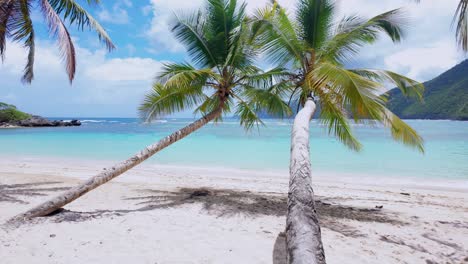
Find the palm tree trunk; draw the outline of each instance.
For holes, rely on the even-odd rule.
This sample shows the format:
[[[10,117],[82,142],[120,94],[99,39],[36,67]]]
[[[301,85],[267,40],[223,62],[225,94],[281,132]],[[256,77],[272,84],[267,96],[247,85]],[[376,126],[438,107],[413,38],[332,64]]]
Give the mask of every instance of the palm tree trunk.
[[[293,264],[326,264],[321,237],[321,231],[316,211],[312,186],[310,157],[309,154],[309,127],[310,121],[316,109],[316,105],[313,100],[309,98],[302,109],[298,112],[295,118],[292,132],[291,145],[290,172],[290,177],[288,197],[288,208],[286,230],[286,236],[288,263]]]
[[[159,151],[178,141],[207,124],[208,123],[221,115],[222,107],[220,106],[219,108],[181,129],[142,150],[132,157],[112,167],[106,169],[97,175],[89,179],[85,182],[37,206],[26,212],[14,217],[11,221],[29,219],[34,217],[45,216],[55,211],[101,185],[120,175],[144,161]]]

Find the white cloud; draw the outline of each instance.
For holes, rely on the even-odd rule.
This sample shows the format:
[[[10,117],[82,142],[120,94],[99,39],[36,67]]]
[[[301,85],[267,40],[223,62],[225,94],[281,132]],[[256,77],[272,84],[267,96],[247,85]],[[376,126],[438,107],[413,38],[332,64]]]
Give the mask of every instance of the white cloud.
[[[421,47],[415,47],[404,49],[393,54],[386,56],[384,60],[387,67],[391,70],[397,71],[404,69],[407,75],[418,80],[426,80],[434,77],[434,75],[439,74],[452,67],[459,61],[460,55],[453,48],[453,42],[452,38],[447,40],[441,41],[434,43],[427,44]]]
[[[112,11],[108,11],[110,10],[104,8],[98,13],[98,17],[100,21],[107,22],[115,24],[127,24],[131,21],[130,20],[128,13],[122,6],[128,8],[132,7],[132,2],[128,0],[119,0],[121,1],[116,1],[115,3],[112,7]]]
[[[37,41],[36,50],[35,78],[31,85],[22,85],[20,81],[25,61],[25,51],[19,44],[8,42],[5,62],[0,65],[0,78],[1,82],[0,97],[13,103],[26,111],[48,116],[135,116],[137,107],[146,92],[150,89],[152,80],[160,68],[161,63],[153,59],[136,57],[108,58],[105,50],[92,51],[82,47],[76,46],[77,58],[78,62],[76,76],[72,86],[70,86],[57,48],[48,42]]]
[[[194,11],[201,7],[204,2],[203,0],[194,0],[190,1],[180,0],[151,0],[152,11],[153,15],[149,29],[145,33],[146,37],[154,44],[152,46],[156,45],[158,47],[152,49],[157,51],[162,48],[171,52],[180,52],[185,51],[183,47],[174,37],[170,30],[171,21],[174,17],[175,12],[180,13],[178,12]]]
[[[105,62],[86,69],[85,76],[93,80],[118,81],[141,81],[150,80],[154,77],[156,73],[160,68],[161,64],[153,59],[145,58],[120,58],[112,59],[105,61]]]

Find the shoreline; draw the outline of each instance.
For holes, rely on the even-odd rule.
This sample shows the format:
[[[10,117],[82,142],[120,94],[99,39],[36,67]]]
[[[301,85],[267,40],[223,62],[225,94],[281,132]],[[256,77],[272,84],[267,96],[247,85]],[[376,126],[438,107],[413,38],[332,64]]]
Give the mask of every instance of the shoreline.
[[[468,192],[468,178],[464,179],[456,178],[441,178],[416,176],[410,177],[404,176],[376,175],[365,174],[317,171],[313,171],[313,178],[314,184],[349,184],[362,186],[377,187],[412,188],[418,189],[450,191],[459,192]],[[121,160],[95,160],[72,158],[42,157],[36,157],[32,156],[26,157],[9,157],[0,154],[0,173],[15,172],[20,167],[23,173],[32,174],[39,174],[70,177],[75,179],[84,180],[97,174],[104,168],[112,166]],[[230,178],[237,178],[249,181],[253,177],[261,179],[272,179],[283,184],[287,184],[289,175],[287,170],[258,170],[220,167],[183,166],[171,164],[161,164],[144,162],[121,176],[115,179],[115,181],[131,183],[132,182],[138,183],[154,181],[158,174],[165,175],[172,173],[176,175],[189,175],[193,177],[203,175],[207,175],[211,177],[216,177],[216,175],[230,175]],[[218,176],[222,178],[225,176]]]

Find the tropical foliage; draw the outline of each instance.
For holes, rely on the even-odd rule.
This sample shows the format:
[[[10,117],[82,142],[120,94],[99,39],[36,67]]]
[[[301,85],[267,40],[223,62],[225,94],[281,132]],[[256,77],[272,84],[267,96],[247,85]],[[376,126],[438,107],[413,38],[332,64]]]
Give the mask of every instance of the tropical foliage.
[[[178,16],[172,30],[179,41],[184,44],[193,63],[166,63],[157,77],[152,90],[147,96],[140,108],[142,117],[148,120],[154,119],[160,116],[188,109],[196,109],[195,111],[205,114],[221,108],[223,113],[233,111],[240,119],[241,124],[248,129],[263,122],[257,114],[261,109],[275,116],[282,117],[291,114],[290,109],[283,100],[286,90],[284,88],[285,82],[279,81],[285,76],[285,72],[279,67],[264,72],[253,64],[257,52],[255,46],[251,45],[251,31],[245,11],[246,4],[238,5],[237,0],[208,0],[206,8],[188,16]]]
[[[0,123],[5,122],[7,122],[18,121],[26,119],[30,117],[30,115],[21,111],[17,110],[15,106],[13,105],[0,102]]]
[[[398,9],[381,14],[368,20],[358,16],[347,16],[336,22],[336,9],[334,1],[326,0],[299,0],[297,6],[297,10],[294,16],[289,15],[285,9],[275,3],[256,12],[252,28],[257,42],[272,63],[289,66],[289,72],[286,84],[290,96],[289,103],[297,102],[299,107],[311,96],[316,99],[321,108],[320,119],[327,127],[328,131],[352,149],[359,150],[362,146],[352,133],[348,117],[352,117],[355,122],[377,121],[390,128],[392,136],[397,140],[423,151],[423,140],[411,127],[386,108],[387,96],[380,93],[388,82],[396,84],[405,95],[421,98],[423,91],[423,85],[409,78],[387,70],[352,68],[345,67],[360,53],[361,48],[378,40],[382,33],[395,42],[402,40],[405,18]]]
[[[4,59],[6,48],[6,40],[10,39],[13,41],[22,43],[28,51],[27,61],[22,78],[23,82],[29,83],[33,80],[34,76],[35,38],[35,28],[31,16],[33,11],[33,7],[37,5],[47,24],[50,35],[57,39],[61,55],[65,61],[65,65],[69,80],[72,81],[75,75],[76,65],[75,50],[71,36],[65,24],[66,21],[77,26],[81,30],[87,28],[95,30],[100,40],[104,42],[108,50],[112,50],[114,46],[108,35],[101,25],[82,7],[74,0],[0,0],[0,56]],[[100,0],[87,0],[88,4],[98,4]]]

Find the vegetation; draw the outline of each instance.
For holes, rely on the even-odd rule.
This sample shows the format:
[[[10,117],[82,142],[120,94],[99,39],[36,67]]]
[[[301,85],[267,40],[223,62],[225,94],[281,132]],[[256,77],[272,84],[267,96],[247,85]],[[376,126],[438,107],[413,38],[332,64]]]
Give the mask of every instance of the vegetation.
[[[275,69],[264,72],[252,64],[256,52],[249,42],[251,38],[249,27],[245,13],[245,4],[238,5],[236,0],[208,0],[206,8],[194,14],[184,17],[177,17],[177,21],[173,28],[176,37],[187,47],[190,56],[195,66],[188,63],[170,63],[166,64],[141,107],[142,116],[149,120],[160,116],[196,106],[198,111],[205,115],[200,119],[149,146],[130,158],[105,170],[78,186],[16,217],[16,219],[25,219],[38,216],[44,216],[58,209],[136,166],[159,151],[171,145],[212,121],[221,119],[222,114],[234,109],[239,116],[241,124],[248,128],[262,123],[256,114],[257,110],[265,109],[270,113],[282,116],[290,114],[290,108],[281,100],[283,91],[281,84],[273,84],[273,80],[282,76],[282,71]]]
[[[12,122],[19,121],[29,118],[31,115],[28,114],[21,111],[17,110],[15,106],[13,105],[8,104],[0,102],[0,123]]]
[[[387,82],[394,82],[405,95],[414,95],[420,98],[424,87],[415,81],[396,73],[384,70],[364,69],[347,69],[344,64],[357,55],[361,47],[375,42],[382,32],[395,42],[402,40],[404,19],[399,10],[392,10],[367,20],[357,16],[343,17],[335,28],[335,3],[330,0],[299,0],[297,6],[295,16],[289,16],[286,11],[276,3],[258,11],[254,18],[252,29],[259,46],[265,52],[272,63],[289,66],[283,84],[290,95],[289,102],[299,102],[298,108],[303,107],[296,115],[293,127],[292,138],[286,237],[289,263],[326,263],[321,240],[321,234],[315,207],[312,185],[309,152],[309,122],[316,109],[316,103],[321,106],[320,120],[328,127],[328,131],[353,150],[359,150],[362,146],[352,133],[348,117],[352,116],[355,122],[365,119],[380,122],[389,128],[394,139],[423,151],[423,142],[421,137],[410,127],[385,107],[386,96],[378,95],[377,91]]]
[[[201,11],[186,17],[178,17],[173,29],[176,36],[187,48],[190,57],[194,65],[187,63],[167,63],[157,77],[152,90],[147,96],[140,108],[141,116],[147,120],[152,120],[162,116],[187,109],[195,108],[195,112],[206,114],[218,108],[222,108],[222,113],[227,113],[233,110],[240,120],[241,125],[248,129],[262,123],[257,113],[263,110],[272,115],[282,117],[292,114],[289,108],[282,99],[284,95],[283,83],[274,83],[275,80],[286,76],[281,68],[275,68],[265,72],[253,64],[257,51],[251,44],[251,32],[245,12],[245,4],[238,6],[237,0],[208,0],[207,13]]]
[[[23,82],[29,83],[33,80],[34,76],[35,38],[35,29],[31,16],[32,9],[35,4],[38,6],[47,24],[50,35],[57,39],[60,52],[65,62],[66,69],[70,82],[73,80],[76,68],[75,49],[70,33],[65,25],[65,21],[75,25],[80,29],[86,27],[96,31],[100,40],[104,42],[108,50],[112,50],[114,46],[108,35],[101,25],[82,7],[74,0],[38,0],[34,1],[20,0],[2,0],[0,3],[0,56],[3,60],[6,49],[6,39],[8,38],[16,42],[21,42],[28,51],[27,61],[22,79]],[[88,4],[98,4],[100,0],[87,0]]]
[[[388,106],[391,110],[401,117],[408,119],[443,119],[468,120],[468,60],[465,61],[456,66],[432,80],[425,83],[424,102],[422,102],[412,99],[405,98],[398,89],[394,89],[388,92],[389,99]]]

